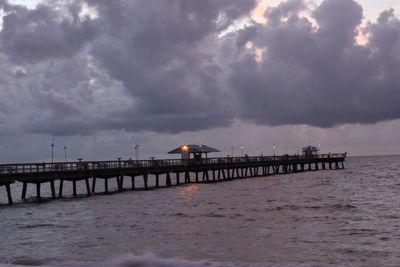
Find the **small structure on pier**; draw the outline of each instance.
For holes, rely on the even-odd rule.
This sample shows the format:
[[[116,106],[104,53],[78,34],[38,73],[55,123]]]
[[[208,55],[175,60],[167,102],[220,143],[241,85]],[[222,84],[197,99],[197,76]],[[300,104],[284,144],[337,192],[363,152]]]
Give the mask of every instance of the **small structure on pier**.
[[[309,145],[309,146],[304,147],[302,151],[303,151],[303,155],[307,156],[316,155],[318,154],[319,149],[317,147]]]
[[[204,145],[198,144],[200,145],[183,145],[167,153],[170,154],[180,154],[182,155],[182,159],[190,159],[190,155],[193,154],[193,158],[196,159],[201,159],[203,154],[205,154],[206,159],[208,153],[216,152],[220,152],[220,150]]]

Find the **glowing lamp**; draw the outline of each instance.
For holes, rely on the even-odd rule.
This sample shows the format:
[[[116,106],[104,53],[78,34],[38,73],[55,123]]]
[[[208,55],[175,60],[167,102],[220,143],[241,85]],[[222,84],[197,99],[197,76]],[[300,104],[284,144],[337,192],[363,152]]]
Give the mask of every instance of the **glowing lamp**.
[[[184,151],[188,151],[189,150],[189,146],[185,145],[184,146],[183,145],[181,149]]]

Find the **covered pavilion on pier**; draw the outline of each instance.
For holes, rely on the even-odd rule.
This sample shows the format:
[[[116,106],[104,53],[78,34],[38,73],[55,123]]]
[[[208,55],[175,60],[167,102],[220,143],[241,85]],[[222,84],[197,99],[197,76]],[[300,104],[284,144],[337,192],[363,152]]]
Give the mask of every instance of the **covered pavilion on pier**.
[[[193,159],[201,159],[204,153],[206,159],[208,153],[219,152],[220,152],[220,150],[213,148],[209,146],[200,144],[196,145],[190,145],[184,144],[186,145],[182,145],[175,149],[167,153],[170,154],[180,154],[182,155],[182,159],[190,159],[191,154],[193,155]]]

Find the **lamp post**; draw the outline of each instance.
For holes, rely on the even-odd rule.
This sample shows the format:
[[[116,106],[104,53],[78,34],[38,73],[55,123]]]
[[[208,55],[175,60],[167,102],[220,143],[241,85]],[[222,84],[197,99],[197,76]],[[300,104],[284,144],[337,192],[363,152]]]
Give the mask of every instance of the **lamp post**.
[[[53,166],[54,158],[54,148],[55,144],[54,143],[55,139],[53,138],[52,137],[51,150],[51,162]]]
[[[231,150],[231,157],[234,157],[234,147],[232,145]]]
[[[137,143],[134,148],[135,152],[136,159],[138,162],[139,158],[139,146]]]
[[[67,147],[65,144],[64,149],[65,162],[67,162]]]
[[[243,158],[243,154],[244,146],[242,146],[240,147],[241,151],[241,155]]]
[[[275,151],[276,147],[277,146],[273,145],[273,154],[275,157]]]

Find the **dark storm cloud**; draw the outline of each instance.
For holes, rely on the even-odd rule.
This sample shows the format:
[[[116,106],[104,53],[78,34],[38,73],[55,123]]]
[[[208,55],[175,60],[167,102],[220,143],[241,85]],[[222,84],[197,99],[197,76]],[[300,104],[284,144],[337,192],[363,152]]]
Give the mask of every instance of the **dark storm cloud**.
[[[68,10],[63,12],[58,11],[50,6],[40,5],[35,9],[31,10],[25,7],[5,4],[4,10],[8,13],[3,19],[3,29],[0,34],[1,42],[1,51],[7,54],[14,62],[21,63],[36,63],[50,58],[69,57],[77,53],[82,46],[95,35],[95,29],[90,19],[78,20],[78,13],[82,8],[77,4],[71,4]]]
[[[153,125],[151,129],[176,131],[197,129],[198,117],[208,118],[209,124],[199,123],[204,127],[208,128],[226,124],[230,117],[221,105],[222,94],[220,90],[219,75],[223,71],[215,61],[213,53],[218,42],[217,37],[218,33],[226,29],[233,21],[243,14],[247,14],[254,5],[254,1],[199,1],[195,0],[173,1],[159,1],[147,0],[126,2],[122,1],[91,1],[90,3],[98,7],[99,13],[99,24],[106,25],[105,32],[91,49],[91,53],[112,78],[123,82],[125,89],[136,100],[136,106],[132,112],[141,117],[148,117],[154,122],[141,123],[135,127],[146,125]],[[157,124],[164,125],[167,117],[170,124],[157,128]]]
[[[400,108],[398,104],[400,99],[400,23],[391,10],[383,13],[376,24],[371,23],[364,32],[371,38],[365,46],[356,45],[355,40],[357,35],[356,27],[361,24],[362,10],[360,5],[350,0],[325,0],[312,14],[320,27],[316,30],[308,19],[298,15],[306,8],[303,1],[286,1],[276,8],[269,10],[266,15],[270,21],[267,25],[259,25],[243,30],[238,36],[241,46],[250,40],[259,47],[267,47],[263,62],[257,62],[253,55],[247,54],[239,61],[233,64],[230,83],[242,101],[242,118],[249,119],[261,124],[275,125],[288,124],[307,124],[323,127],[328,127],[344,123],[373,123],[400,117]]]
[[[232,116],[223,109],[220,76],[222,70],[212,55],[218,42],[218,35],[239,18],[248,14],[255,4],[255,0],[219,1],[176,0],[158,1],[141,0],[133,1],[89,1],[51,1],[52,6],[43,4],[32,10],[19,6],[7,5],[0,40],[1,51],[8,56],[10,62],[26,68],[13,73],[24,80],[18,82],[24,93],[29,93],[31,113],[24,116],[22,127],[25,131],[39,133],[50,133],[55,135],[90,134],[98,130],[123,129],[130,131],[150,130],[168,132],[203,129],[229,125]],[[86,4],[98,14],[81,18]]]
[[[3,28],[0,34],[0,129],[1,133],[18,131],[59,135],[88,135],[103,130],[123,129],[132,132],[145,130],[174,133],[229,126],[237,118],[267,125],[296,124],[302,123],[325,127],[343,123],[371,123],[400,117],[399,101],[400,97],[400,23],[392,11],[384,11],[376,23],[369,23],[364,30],[369,39],[365,46],[356,45],[354,41],[362,18],[362,6],[351,0],[327,0],[310,13],[320,27],[316,30],[309,18],[300,15],[310,8],[301,0],[289,0],[267,11],[268,24],[256,24],[238,31],[233,27],[255,7],[256,0],[134,0],[90,0],[52,1],[32,9],[10,4],[0,0],[0,6],[6,14],[3,18]],[[261,61],[248,46],[249,41],[265,51]]]

